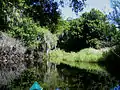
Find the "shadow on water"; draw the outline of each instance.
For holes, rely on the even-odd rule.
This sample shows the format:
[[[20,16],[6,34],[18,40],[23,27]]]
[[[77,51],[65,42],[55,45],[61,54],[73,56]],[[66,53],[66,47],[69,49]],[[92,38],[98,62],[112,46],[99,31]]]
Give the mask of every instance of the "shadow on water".
[[[120,53],[120,47],[115,48],[117,49],[112,50],[108,53],[105,53],[104,56],[105,58],[101,60],[100,59],[98,63],[101,67],[105,67],[106,71],[112,76],[116,78],[118,80],[120,80],[120,55],[119,57]]]
[[[58,72],[60,76],[61,76],[64,81],[65,82],[67,83],[70,90],[108,90],[112,87],[113,87],[117,84],[117,80],[113,79],[115,78],[110,77],[110,75],[104,72],[98,72],[95,70],[89,70],[89,71],[84,69],[80,69],[71,67],[69,65],[63,64],[59,64],[61,65],[57,65]]]

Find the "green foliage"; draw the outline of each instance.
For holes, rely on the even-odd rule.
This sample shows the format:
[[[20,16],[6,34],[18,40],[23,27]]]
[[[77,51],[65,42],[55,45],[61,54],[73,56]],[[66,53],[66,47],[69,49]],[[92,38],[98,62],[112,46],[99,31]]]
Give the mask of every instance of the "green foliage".
[[[68,21],[64,20],[61,18],[58,20],[58,23],[54,29],[54,31],[53,32],[57,34],[58,35],[59,35],[65,30],[69,30],[70,26]]]
[[[55,2],[54,0],[48,1],[49,0],[40,1],[36,1],[36,2],[32,0],[26,1],[27,0],[20,1],[22,0],[17,0],[13,1],[11,0],[8,0],[4,1],[0,1],[1,6],[0,8],[1,26],[0,24],[1,31],[8,31],[10,34],[19,39],[22,39],[25,43],[26,46],[32,45],[36,42],[36,38],[39,32],[38,28],[39,29],[42,29],[38,27],[39,25],[34,24],[33,20],[41,25],[43,29],[44,25],[46,27],[53,33],[61,33],[62,30],[63,32],[63,26],[65,26],[64,29],[68,29],[66,28],[69,27],[68,23],[65,21],[61,21],[63,20],[58,21],[60,18],[60,11],[58,9],[59,4],[61,4],[61,0],[60,2]],[[83,7],[84,1],[81,1],[77,2],[73,0],[69,2],[71,2],[71,6],[75,8],[79,11],[81,7]],[[56,25],[58,22],[59,24],[56,27]],[[78,6],[79,3],[81,6]],[[80,8],[77,8],[78,7]],[[32,18],[29,18],[30,17]]]
[[[55,25],[57,24],[58,20],[60,17],[60,11],[58,10],[57,12],[58,7],[58,3],[53,0],[49,1],[50,0],[46,0],[36,1],[36,2],[32,0],[30,0],[30,3],[28,0],[27,6],[28,4],[28,8],[26,8],[24,13],[26,13],[24,14],[32,18],[35,22],[39,22],[40,26],[48,26],[51,31],[54,30]],[[37,4],[38,2],[39,4],[38,6]],[[35,2],[36,4],[34,4]]]
[[[62,50],[59,50],[61,49],[51,51],[49,55],[50,55],[50,61],[58,64],[63,63],[71,66],[85,69],[90,70],[100,70],[105,71],[96,63],[100,60],[103,59],[103,53],[110,51],[109,50],[109,48],[106,48],[105,50],[105,48],[98,50],[91,48],[87,48],[85,49],[84,49],[76,53],[74,52],[68,53]]]
[[[18,23],[22,25],[14,26],[13,27],[13,28],[7,32],[10,34],[14,37],[21,40],[25,43],[25,45],[29,46],[30,45],[34,45],[36,43],[38,35],[39,34],[41,30],[42,30],[44,29],[40,27],[33,23],[31,19],[29,18],[24,18],[24,20],[23,18],[21,22]]]
[[[78,51],[83,48],[93,47],[94,48],[100,48],[104,46],[100,44],[103,42],[104,42],[108,43],[110,42],[114,39],[114,35],[116,34],[116,29],[114,25],[109,23],[107,20],[106,15],[105,15],[101,12],[99,10],[93,9],[89,12],[83,13],[81,17],[70,21],[70,30],[68,31],[63,32],[63,35],[62,33],[59,39],[58,46],[62,49],[66,50],[67,51]],[[106,44],[107,45],[103,47],[109,46],[112,44]]]
[[[108,52],[109,50],[109,48],[105,50],[104,50],[105,48],[98,50],[91,48],[87,48],[85,49],[84,49],[80,51],[75,53],[75,52],[68,53],[62,50],[59,50],[61,49],[51,51],[49,55],[50,55],[50,61],[58,64],[62,63],[67,64],[74,67],[82,68],[92,70],[103,70],[102,67],[101,69],[97,63],[99,60],[103,58],[103,54],[104,52]]]
[[[9,33],[13,37],[20,40],[28,47],[33,48],[30,50],[23,50],[27,48],[20,46],[20,44],[10,38],[2,41],[1,40],[6,38],[6,36],[2,39],[0,35],[0,57],[2,61],[0,61],[0,77],[1,82],[0,86],[8,84],[12,80],[20,75],[21,76],[14,81],[13,86],[20,86],[23,90],[25,87],[29,87],[37,80],[43,87],[47,89],[51,87],[55,87],[59,86],[62,87],[64,83],[59,79],[56,71],[51,71],[53,72],[48,73],[48,76],[46,80],[44,80],[44,75],[46,71],[46,60],[43,59],[48,56],[43,56],[44,54],[37,51],[44,51],[48,53],[50,50],[56,48],[57,44],[57,40],[59,39],[58,43],[58,47],[67,51],[80,51],[78,53],[72,52],[68,53],[62,50],[54,50],[50,52],[50,61],[55,63],[62,63],[70,65],[74,67],[83,68],[81,69],[97,70],[104,71],[97,63],[99,59],[103,58],[103,50],[98,50],[92,49],[95,48],[99,48],[107,46],[111,46],[118,43],[120,39],[119,37],[120,35],[119,31],[117,31],[115,25],[111,24],[107,21],[106,15],[99,11],[100,10],[93,9],[89,12],[85,12],[80,18],[66,21],[61,19],[60,16],[59,4],[63,5],[66,1],[60,0],[60,2],[56,2],[53,0],[40,0],[35,2],[34,0],[0,0],[0,30]],[[83,10],[85,2],[85,0],[70,0],[70,7],[73,7],[73,11],[77,13],[79,11]],[[119,14],[117,11],[117,17],[113,18],[119,26]],[[116,59],[115,55],[111,55],[108,59]],[[79,50],[87,47],[94,47],[87,49]],[[20,73],[26,68],[28,68],[22,74]],[[120,63],[119,62],[119,57],[116,62]],[[115,8],[115,9],[120,6],[116,6]],[[110,68],[112,65],[110,62]],[[108,66],[108,61],[107,64]]]
[[[32,69],[28,69],[23,72],[19,78],[19,79],[14,80],[14,82],[12,84],[12,88],[19,88],[27,90],[28,87],[29,89],[36,80],[40,85],[42,88],[46,90],[47,88],[47,90],[51,88],[55,88],[54,89],[57,87],[61,87],[65,86],[65,83],[60,79],[58,74],[55,70],[50,72],[47,77],[47,80],[44,80],[44,73],[39,70],[38,70],[35,68],[30,68]]]
[[[0,0],[0,21],[1,19],[0,26],[0,30],[3,31],[9,30],[9,29],[13,27],[9,26],[9,23],[14,22],[14,25],[16,23],[17,25],[17,21],[19,18],[19,16],[23,16],[23,7],[21,11],[20,7],[21,3],[22,5],[24,1],[23,2],[20,0],[13,0],[15,1],[11,0],[7,0],[3,1],[5,0]],[[19,11],[20,14],[18,14]],[[17,20],[16,18],[17,15]],[[15,15],[15,19],[14,17]]]
[[[93,49],[94,48],[89,48],[81,50],[80,51],[76,53],[74,52],[68,53],[64,51],[60,50],[55,50],[51,51],[50,56],[52,61],[53,60],[57,62],[59,62],[61,60],[78,62],[97,62],[98,59],[102,57],[102,51]]]
[[[59,5],[61,5],[65,2],[60,0],[60,3],[58,0],[57,2],[53,0],[42,0],[38,1],[30,0],[13,0],[15,1],[9,0],[4,0],[6,1],[1,0],[0,3],[0,18],[1,22],[0,25],[0,29],[3,31],[7,31],[5,30],[11,28],[11,26],[9,26],[9,19],[10,19],[15,17],[9,17],[13,14],[17,14],[14,12],[16,7],[17,11],[18,9],[20,14],[23,18],[24,15],[28,17],[31,17],[35,22],[39,22],[39,25],[42,26],[46,26],[50,28],[48,29],[52,32],[54,32],[54,28],[55,29],[58,22],[58,19],[60,19],[60,14],[61,14],[60,12]],[[71,2],[70,0],[68,6],[69,4],[72,8],[73,6],[73,12],[74,10],[77,14],[77,12],[82,10],[85,4],[84,0],[76,1],[77,0],[72,0]],[[14,19],[13,19],[13,21],[17,21]],[[16,23],[18,22],[14,22]]]
[[[112,24],[113,23],[116,25],[117,29],[117,31],[115,35],[113,36],[115,36],[114,39],[113,43],[116,45],[120,44],[119,42],[120,40],[119,36],[120,38],[120,30],[119,32],[120,26],[120,11],[119,13],[120,7],[120,1],[118,0],[111,0],[111,3],[113,10],[111,13],[109,13],[108,17]]]
[[[90,20],[99,20],[106,21],[107,20],[106,15],[105,15],[101,12],[98,10],[93,8],[89,13],[87,12],[83,13],[82,16],[84,18]]]
[[[32,46],[36,47],[41,45],[38,44],[44,44],[45,46],[45,43],[48,43],[44,40],[47,36],[48,38],[46,39],[49,39],[50,45],[54,44],[55,46],[57,38],[56,39],[54,34],[53,36],[49,30],[44,27],[41,28],[39,25],[40,24],[34,23],[34,21],[32,19],[24,16],[20,16],[21,12],[20,14],[20,10],[19,10],[14,7],[13,6],[14,12],[10,13],[10,15],[8,15],[9,19],[9,27],[11,27],[10,29],[6,31],[7,33],[11,34],[11,36],[16,38],[24,42],[25,44],[25,46],[30,46],[34,47]],[[10,8],[10,10],[9,13],[11,10]],[[52,47],[54,47],[53,45]]]

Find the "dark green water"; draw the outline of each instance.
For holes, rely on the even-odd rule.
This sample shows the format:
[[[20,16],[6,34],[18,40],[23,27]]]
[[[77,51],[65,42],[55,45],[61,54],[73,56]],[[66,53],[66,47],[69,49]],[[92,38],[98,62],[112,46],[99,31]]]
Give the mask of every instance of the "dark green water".
[[[11,89],[4,88],[6,87],[0,89],[1,90],[29,90],[29,89],[36,79],[33,78],[37,78],[39,83],[43,88],[43,90],[55,90],[56,87],[60,88],[60,90],[110,90],[110,88],[112,88],[118,84],[118,80],[117,80],[109,75],[107,72],[105,72],[93,70],[80,69],[73,67],[68,66],[70,65],[63,64],[59,64],[61,65],[57,65],[55,69],[54,67],[50,69],[50,72],[47,72],[46,77],[47,78],[43,80],[43,78],[42,78],[38,76],[39,77],[34,77],[33,72],[26,72],[28,73],[24,75],[24,79],[23,77],[21,82],[19,78],[18,80],[14,82],[15,84],[13,85],[17,88],[9,88]]]
[[[57,66],[58,72],[60,76],[64,78],[64,82],[66,82],[67,83],[70,90],[110,90],[110,88],[114,87],[117,83],[118,85],[118,81],[116,80],[114,79],[116,78],[111,77],[108,73],[95,71],[96,70],[92,71],[93,70],[89,71],[91,70],[88,71],[84,69],[73,68],[73,67],[71,68],[70,66],[63,64],[61,64]]]

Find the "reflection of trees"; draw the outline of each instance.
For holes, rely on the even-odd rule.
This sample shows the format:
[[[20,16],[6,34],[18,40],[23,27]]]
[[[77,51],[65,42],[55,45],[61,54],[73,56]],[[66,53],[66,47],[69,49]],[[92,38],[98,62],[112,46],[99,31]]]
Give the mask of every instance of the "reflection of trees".
[[[109,76],[109,74],[92,70],[88,71],[84,69],[82,69],[74,68],[64,64],[61,64],[57,66],[58,71],[60,76],[63,77],[65,78],[63,78],[66,83],[68,83],[70,90],[74,89],[73,88],[77,90],[78,89],[86,89],[84,90],[88,89],[92,89],[99,90],[106,89],[106,90],[111,88],[111,87],[116,85],[117,81],[118,80],[116,80],[112,77]]]
[[[109,73],[113,76],[118,79],[120,79],[120,71],[119,73],[120,67],[120,46],[115,46],[117,47],[113,47],[110,51],[111,52],[105,53],[104,54],[104,59],[101,61],[99,61],[99,65],[102,67],[105,67],[108,72]]]

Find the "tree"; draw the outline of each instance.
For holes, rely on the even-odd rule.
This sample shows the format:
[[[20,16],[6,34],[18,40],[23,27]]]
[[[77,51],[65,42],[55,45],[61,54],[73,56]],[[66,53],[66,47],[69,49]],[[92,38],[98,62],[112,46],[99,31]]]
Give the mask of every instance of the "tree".
[[[40,26],[47,26],[50,30],[52,33],[55,28],[57,23],[58,23],[58,19],[60,18],[60,14],[61,14],[59,9],[59,5],[62,5],[63,7],[63,3],[66,1],[61,0],[56,2],[53,0],[13,0],[15,1],[11,0],[4,0],[6,1],[1,0],[0,3],[1,4],[0,7],[0,11],[1,27],[0,25],[1,30],[6,31],[4,30],[11,28],[8,25],[9,18],[8,15],[10,16],[13,12],[14,14],[14,9],[12,8],[16,8],[21,12],[17,13],[21,15],[21,16],[26,15],[27,17],[31,17],[35,22],[39,22]],[[73,12],[74,10],[77,14],[77,12],[82,10],[85,4],[84,0],[80,1],[82,0],[73,0],[68,2],[71,2],[68,5],[70,4],[71,7],[73,7]]]
[[[111,23],[115,24],[115,25],[117,29],[117,31],[113,42],[115,45],[119,45],[120,43],[119,44],[120,40],[120,30],[119,32],[120,26],[120,1],[118,0],[111,0],[111,4],[113,9],[113,11],[109,13],[108,17]]]
[[[119,28],[120,28],[120,11],[119,13],[120,9],[120,1],[118,0],[111,0],[111,3],[113,10],[111,13],[109,13],[108,17],[111,21],[113,23]]]
[[[68,51],[78,51],[83,48],[91,47],[95,48],[99,48],[111,45],[110,44],[105,42],[111,42],[116,32],[116,29],[114,25],[109,23],[107,19],[106,15],[105,15],[101,12],[99,10],[93,9],[89,12],[87,12],[83,13],[81,17],[70,21],[70,30],[63,32],[64,34],[65,35],[61,34],[61,37],[59,41],[59,47],[62,48],[66,49]]]
[[[54,32],[58,35],[59,35],[65,30],[69,30],[69,28],[70,26],[68,21],[64,20],[61,18],[58,20],[58,25],[57,23],[55,30],[54,28]]]

